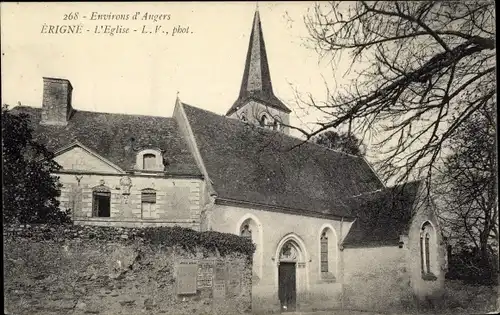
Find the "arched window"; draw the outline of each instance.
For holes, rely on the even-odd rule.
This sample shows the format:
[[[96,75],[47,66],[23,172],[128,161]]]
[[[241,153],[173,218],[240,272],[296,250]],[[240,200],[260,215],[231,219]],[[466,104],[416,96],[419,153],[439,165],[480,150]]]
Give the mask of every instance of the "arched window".
[[[243,229],[241,231],[240,235],[245,238],[252,240],[252,231],[250,229],[248,224],[244,224]]]
[[[92,217],[110,217],[111,192],[109,188],[103,185],[93,188],[92,199]]]
[[[437,271],[436,267],[437,261],[437,245],[435,237],[435,232],[433,226],[429,222],[425,222],[422,226],[420,237],[420,246],[421,264],[421,268],[422,276],[424,280],[435,280]]]
[[[144,189],[141,193],[141,215],[143,219],[148,219],[155,218],[156,216],[156,191],[152,189]]]
[[[265,114],[263,115],[262,116],[260,120],[260,126],[263,127],[267,127],[268,123],[268,119],[266,115]]]
[[[156,167],[156,155],[151,153],[147,153],[143,155],[143,169],[146,170],[154,170]]]
[[[335,280],[337,265],[337,239],[335,233],[331,227],[326,227],[320,231],[322,232],[319,237],[319,246],[320,266],[321,278],[328,281],[333,281]]]
[[[327,272],[329,271],[328,264],[328,238],[326,234],[326,232],[323,232],[320,239],[320,247],[321,247],[320,251],[321,267],[321,271],[322,273]]]
[[[240,221],[237,232],[241,237],[249,239],[255,246],[255,250],[253,256],[253,273],[252,280],[254,284],[258,283],[262,274],[262,268],[263,264],[262,259],[263,252],[262,239],[262,231],[256,217],[247,218]]]
[[[279,121],[277,120],[275,120],[273,126],[273,130],[278,130],[278,132],[281,128],[281,125]]]

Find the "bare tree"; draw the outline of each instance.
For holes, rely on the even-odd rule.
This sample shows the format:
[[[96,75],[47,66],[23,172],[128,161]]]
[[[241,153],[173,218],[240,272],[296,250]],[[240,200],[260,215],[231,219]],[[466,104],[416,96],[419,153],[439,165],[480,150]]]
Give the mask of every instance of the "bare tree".
[[[448,144],[448,140],[456,134],[458,129],[470,116],[494,101],[496,97],[495,62],[495,6],[493,1],[410,1],[340,2],[317,3],[305,20],[310,36],[310,42],[322,57],[331,58],[331,62],[340,62],[342,53],[349,53],[352,63],[348,70],[355,74],[348,87],[330,90],[328,98],[324,101],[317,100],[311,95],[300,97],[299,105],[313,107],[321,112],[326,118],[318,122],[313,132],[297,128],[308,140],[322,132],[352,123],[353,131],[365,137],[370,134],[378,137],[372,144],[381,158],[377,166],[381,176],[386,179],[391,177],[400,183],[414,176],[430,178]]]
[[[496,132],[493,107],[479,109],[458,129],[458,133],[450,141],[453,152],[445,160],[444,166],[440,175],[436,191],[444,206],[441,210],[440,217],[451,236],[467,247],[472,247],[479,254],[480,260],[485,264],[490,256],[490,248],[498,239],[498,216],[496,180],[496,148],[495,144]]]

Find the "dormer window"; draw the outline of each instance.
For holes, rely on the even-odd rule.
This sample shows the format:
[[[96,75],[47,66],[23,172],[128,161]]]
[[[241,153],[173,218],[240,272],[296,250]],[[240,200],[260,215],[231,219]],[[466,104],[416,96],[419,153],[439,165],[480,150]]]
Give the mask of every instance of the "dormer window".
[[[156,166],[156,158],[155,154],[148,153],[143,155],[143,169],[146,170],[155,170]]]
[[[245,115],[243,115],[245,114],[241,115],[241,121],[246,122],[247,122],[247,119]]]
[[[162,155],[161,151],[153,149],[149,149],[141,151],[137,154],[136,163],[136,170],[153,171],[163,171],[164,169]]]

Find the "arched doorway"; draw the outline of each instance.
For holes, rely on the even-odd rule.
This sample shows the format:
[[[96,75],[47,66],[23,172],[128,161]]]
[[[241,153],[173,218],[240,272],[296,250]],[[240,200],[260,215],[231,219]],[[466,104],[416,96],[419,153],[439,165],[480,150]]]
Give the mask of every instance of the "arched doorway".
[[[279,252],[278,275],[278,295],[280,302],[282,312],[289,312],[296,310],[298,285],[300,280],[300,275],[297,274],[298,264],[303,264],[304,259],[301,248],[293,239],[288,239],[281,247]]]

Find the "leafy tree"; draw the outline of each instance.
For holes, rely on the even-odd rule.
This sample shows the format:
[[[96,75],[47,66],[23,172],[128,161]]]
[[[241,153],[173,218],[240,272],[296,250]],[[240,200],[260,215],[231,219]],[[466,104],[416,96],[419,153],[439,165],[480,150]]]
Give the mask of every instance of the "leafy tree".
[[[359,156],[364,156],[365,150],[361,141],[355,136],[351,134],[347,133],[338,133],[334,131],[327,131],[314,137],[313,141],[318,144],[334,150],[339,150],[346,153]]]
[[[491,1],[393,1],[319,2],[304,19],[309,32],[309,42],[322,57],[331,59],[332,63],[345,62],[341,57],[350,57],[351,65],[349,69],[354,75],[348,86],[331,89],[326,101],[320,101],[311,95],[304,97],[299,96],[298,104],[319,110],[326,117],[317,122],[318,127],[311,132],[297,128],[309,139],[320,133],[351,122],[356,132],[378,137],[373,144],[381,159],[377,166],[382,176],[402,183],[410,177],[426,176],[429,181],[433,170],[440,162],[440,156],[446,149],[447,140],[455,136],[460,128],[472,115],[496,100],[495,60],[496,56],[495,39],[495,3]]]
[[[50,175],[61,167],[52,159],[53,155],[42,145],[33,139],[29,117],[25,114],[13,114],[5,104],[2,108],[2,146],[3,168],[3,183],[2,187],[3,199],[3,218],[5,223],[70,223],[69,212],[59,211],[59,202],[57,198],[60,194],[60,184],[57,177]]]
[[[444,167],[439,177],[437,192],[443,205],[440,216],[444,226],[448,229],[451,236],[457,240],[461,249],[471,248],[477,262],[476,266],[486,270],[491,266],[492,248],[498,240],[498,214],[496,180],[497,176],[496,151],[496,141],[495,111],[493,107],[479,109],[458,129],[458,133],[450,140],[450,146],[453,151],[445,160]]]

